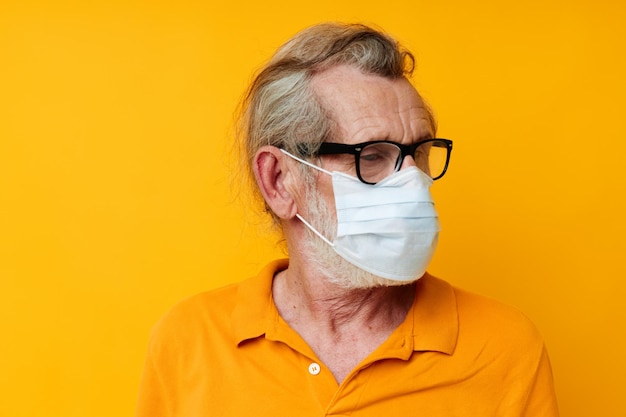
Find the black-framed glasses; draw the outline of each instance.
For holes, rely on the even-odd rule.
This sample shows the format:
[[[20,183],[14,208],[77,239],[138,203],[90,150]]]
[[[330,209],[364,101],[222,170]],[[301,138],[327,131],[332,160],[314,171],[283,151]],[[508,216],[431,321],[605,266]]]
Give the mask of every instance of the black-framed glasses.
[[[375,184],[399,170],[401,166],[405,156],[412,156],[418,168],[427,174],[434,180],[441,178],[445,173],[449,163],[453,142],[447,139],[434,138],[421,141],[410,145],[406,145],[394,142],[381,140],[366,142],[352,145],[346,144],[325,142],[321,143],[317,155],[327,155],[350,154],[354,155],[357,177],[363,182],[369,184]]]

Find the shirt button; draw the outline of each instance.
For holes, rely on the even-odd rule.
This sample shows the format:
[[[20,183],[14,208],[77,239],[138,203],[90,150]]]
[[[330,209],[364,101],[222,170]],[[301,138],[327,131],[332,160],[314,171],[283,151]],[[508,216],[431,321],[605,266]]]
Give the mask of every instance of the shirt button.
[[[311,375],[316,375],[320,373],[321,369],[320,365],[317,363],[314,362],[309,365],[308,370]]]

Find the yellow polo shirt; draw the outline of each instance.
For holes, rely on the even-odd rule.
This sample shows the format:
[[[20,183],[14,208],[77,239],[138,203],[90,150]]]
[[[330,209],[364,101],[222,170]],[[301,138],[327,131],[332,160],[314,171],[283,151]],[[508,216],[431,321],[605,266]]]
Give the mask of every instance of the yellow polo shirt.
[[[533,325],[518,311],[491,300],[456,289],[449,284],[427,274],[417,282],[415,301],[405,320],[382,345],[353,370],[340,386],[303,339],[281,319],[272,301],[271,284],[274,273],[287,267],[287,259],[270,263],[256,278],[195,296],[174,307],[153,329],[138,401],[137,417],[278,416],[298,417],[315,416],[382,416],[471,417],[558,416],[549,362],[542,339]]]

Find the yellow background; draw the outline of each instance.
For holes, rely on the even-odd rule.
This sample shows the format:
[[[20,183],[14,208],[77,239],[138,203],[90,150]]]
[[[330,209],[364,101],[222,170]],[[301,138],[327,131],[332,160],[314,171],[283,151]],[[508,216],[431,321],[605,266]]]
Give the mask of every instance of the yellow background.
[[[436,111],[442,136],[456,140],[451,169],[434,190],[444,230],[431,272],[457,285],[514,304],[532,318],[546,338],[563,416],[626,416],[625,258],[625,132],[625,3],[615,0],[531,0],[520,2],[451,0],[390,2],[355,0],[285,1],[48,1],[0,1],[0,416],[95,417],[132,415],[150,326],[175,302],[192,294],[249,276],[268,260],[281,254],[272,249],[275,237],[268,235],[236,197],[241,184],[231,176],[232,113],[253,71],[289,36],[306,26],[325,19],[376,23],[395,35],[415,52],[418,64],[414,82]]]

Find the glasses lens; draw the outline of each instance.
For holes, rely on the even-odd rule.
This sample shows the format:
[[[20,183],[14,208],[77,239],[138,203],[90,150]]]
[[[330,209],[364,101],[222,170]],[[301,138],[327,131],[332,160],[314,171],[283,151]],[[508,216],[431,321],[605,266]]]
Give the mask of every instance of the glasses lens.
[[[391,143],[381,142],[367,145],[361,150],[359,158],[359,170],[362,180],[371,183],[377,183],[395,172],[400,158],[401,153],[400,148]]]
[[[397,145],[387,142],[379,142],[367,145],[360,151],[358,169],[362,180],[369,183],[376,183],[386,178],[398,170],[402,162],[402,155],[401,150]],[[417,147],[413,156],[415,163],[419,169],[426,173],[433,179],[437,179],[443,175],[445,171],[448,159],[449,151],[447,143],[441,140],[430,140],[422,143]]]
[[[422,144],[424,145],[419,146],[416,152],[415,158],[417,166],[433,178],[436,179],[443,175],[445,171],[448,158],[448,147],[445,142],[436,140]]]

